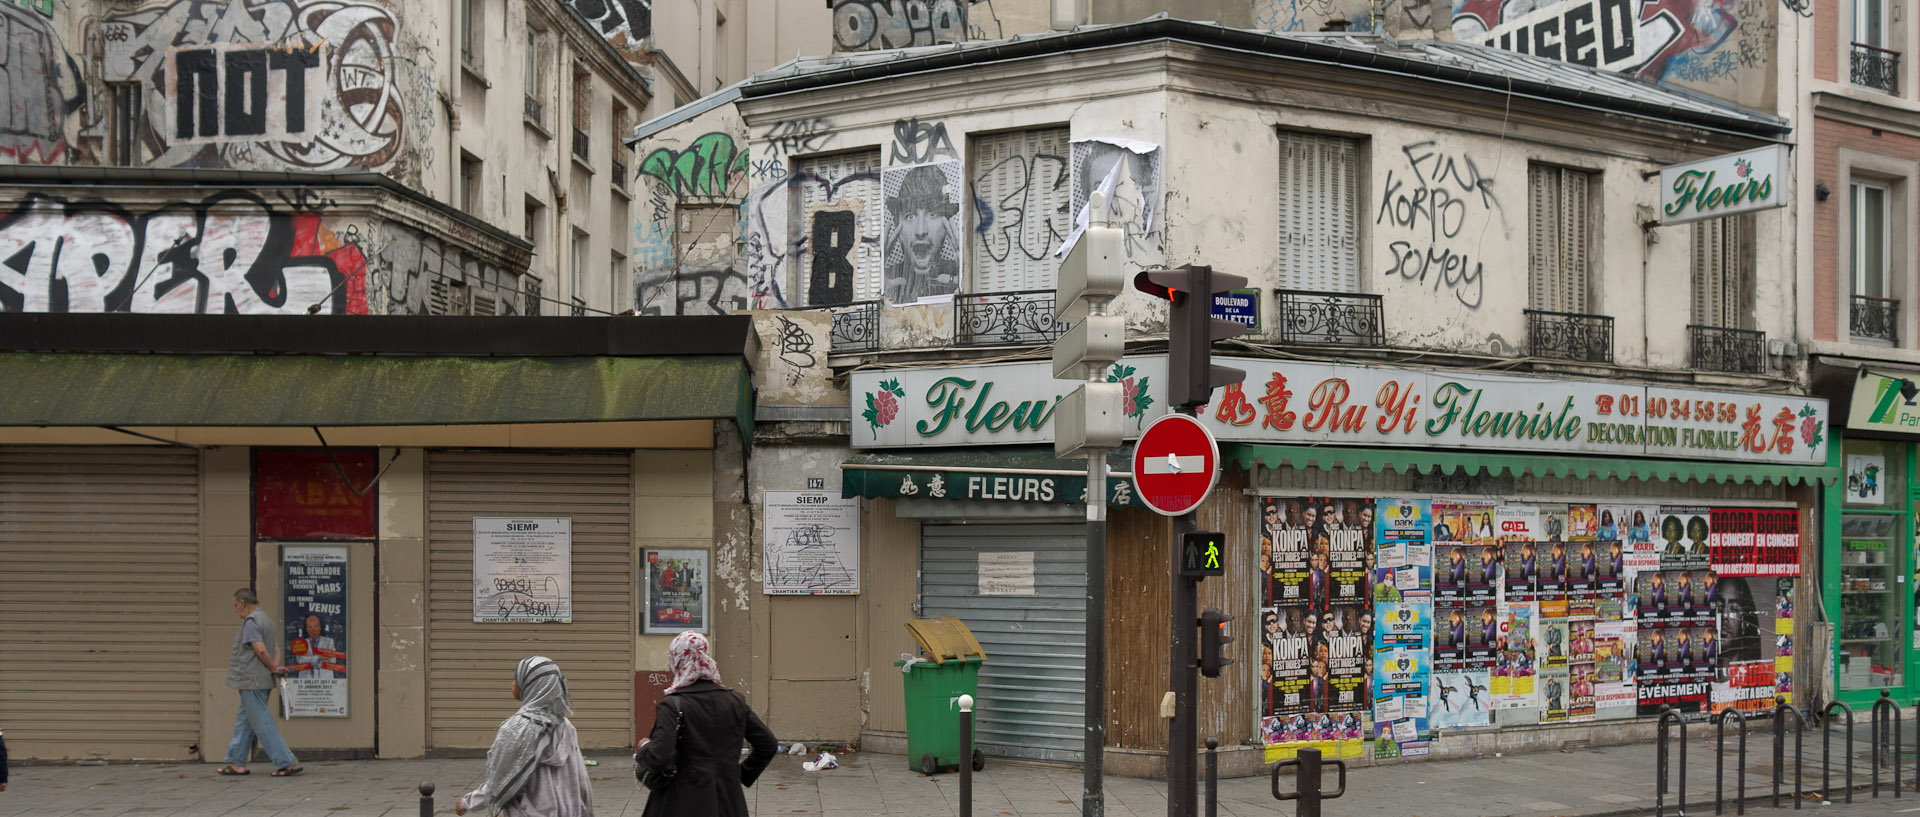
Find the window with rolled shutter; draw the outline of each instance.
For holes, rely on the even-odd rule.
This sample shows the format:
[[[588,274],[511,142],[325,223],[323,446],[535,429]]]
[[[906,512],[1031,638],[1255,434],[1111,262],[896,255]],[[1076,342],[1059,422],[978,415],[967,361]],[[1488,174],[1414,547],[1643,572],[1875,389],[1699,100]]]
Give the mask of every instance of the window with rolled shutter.
[[[1531,309],[1578,314],[1587,314],[1589,270],[1591,258],[1590,238],[1592,230],[1589,194],[1593,174],[1573,169],[1534,164],[1529,169],[1529,305]]]
[[[1062,127],[968,136],[970,186],[973,198],[970,293],[986,293],[1054,288],[1058,261],[1051,256],[1071,230],[1069,129]]]
[[[1280,132],[1279,218],[1279,268],[1281,285],[1286,289],[1344,292],[1360,291],[1358,244],[1358,140],[1304,133]]]
[[[1692,226],[1692,324],[1704,326],[1740,329],[1750,328],[1752,307],[1753,232],[1751,215],[1738,215],[1694,222]]]
[[[790,229],[796,232],[794,246],[808,247],[804,262],[794,270],[794,285],[800,289],[800,303],[816,306],[829,306],[880,298],[883,263],[881,229],[883,200],[880,178],[881,155],[878,149],[795,160],[795,173],[801,180],[789,214]]]

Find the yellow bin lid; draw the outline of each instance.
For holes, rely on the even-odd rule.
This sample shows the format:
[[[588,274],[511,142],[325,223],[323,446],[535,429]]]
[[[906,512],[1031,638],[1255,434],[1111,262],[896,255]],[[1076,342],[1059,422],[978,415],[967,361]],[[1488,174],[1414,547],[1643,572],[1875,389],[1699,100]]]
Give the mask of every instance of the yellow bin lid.
[[[967,626],[956,617],[944,616],[933,618],[906,621],[906,627],[923,652],[929,655],[936,665],[941,664],[950,659],[960,659],[970,655],[985,657],[984,651]]]

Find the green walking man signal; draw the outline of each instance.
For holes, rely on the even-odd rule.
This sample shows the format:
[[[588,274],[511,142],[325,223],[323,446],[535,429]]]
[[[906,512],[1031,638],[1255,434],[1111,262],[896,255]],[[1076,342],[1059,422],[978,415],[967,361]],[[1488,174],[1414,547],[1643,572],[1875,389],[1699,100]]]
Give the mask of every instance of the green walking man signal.
[[[1184,534],[1181,559],[1181,575],[1193,578],[1204,578],[1210,576],[1224,576],[1224,561],[1225,535],[1219,532],[1199,531]]]

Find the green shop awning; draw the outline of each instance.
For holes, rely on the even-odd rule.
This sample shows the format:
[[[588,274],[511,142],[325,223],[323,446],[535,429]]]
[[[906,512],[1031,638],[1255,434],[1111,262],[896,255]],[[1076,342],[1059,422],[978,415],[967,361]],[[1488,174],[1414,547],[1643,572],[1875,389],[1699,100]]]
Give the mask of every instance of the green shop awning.
[[[1086,461],[1056,459],[1051,445],[874,451],[856,454],[842,464],[842,496],[893,499],[920,499],[1058,504],[1083,504],[1086,485]],[[1132,449],[1130,445],[1109,452],[1106,499],[1111,507],[1145,507],[1137,501],[1130,474]]]
[[[1832,483],[1840,477],[1840,469],[1830,466],[1792,466],[1712,461],[1684,461],[1573,456],[1557,457],[1407,449],[1355,448],[1248,444],[1228,444],[1222,454],[1227,463],[1251,470],[1255,465],[1349,471],[1430,473],[1436,470],[1443,474],[1574,478],[1771,484]]]
[[[265,427],[443,425],[713,419],[734,419],[749,437],[753,426],[753,390],[745,360],[738,356],[645,357],[600,356],[531,358],[432,356],[70,354],[0,353],[0,426],[214,426]]]

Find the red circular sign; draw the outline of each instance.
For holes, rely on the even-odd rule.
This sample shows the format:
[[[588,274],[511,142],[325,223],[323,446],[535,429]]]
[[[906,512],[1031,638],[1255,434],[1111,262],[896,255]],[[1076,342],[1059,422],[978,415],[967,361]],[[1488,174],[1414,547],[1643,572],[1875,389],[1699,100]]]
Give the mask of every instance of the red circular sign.
[[[1181,414],[1167,414],[1149,424],[1136,444],[1132,460],[1133,478],[1139,497],[1148,507],[1161,514],[1171,516],[1187,513],[1202,503],[1218,479],[1218,448],[1212,433],[1194,418]]]

